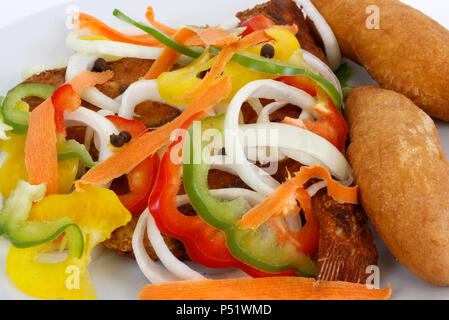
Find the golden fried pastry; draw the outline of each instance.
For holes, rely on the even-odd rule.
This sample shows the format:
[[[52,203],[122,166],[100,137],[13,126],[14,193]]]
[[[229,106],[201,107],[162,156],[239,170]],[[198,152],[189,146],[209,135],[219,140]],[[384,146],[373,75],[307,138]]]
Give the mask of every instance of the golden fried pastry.
[[[402,93],[411,99],[417,105],[430,115],[449,122],[449,72],[449,31],[428,16],[396,0],[311,0],[327,21],[335,33],[344,55],[364,66],[375,80],[383,87]],[[376,29],[376,13],[379,14],[379,29]]]
[[[346,114],[350,127],[350,135],[351,143],[347,151],[347,155],[353,169],[353,176],[360,189],[361,203],[372,223],[383,240],[397,259],[419,277],[433,284],[445,286],[449,285],[449,164],[442,151],[439,137],[434,122],[410,100],[401,94],[391,91],[373,87],[364,87],[353,90],[347,99]]]

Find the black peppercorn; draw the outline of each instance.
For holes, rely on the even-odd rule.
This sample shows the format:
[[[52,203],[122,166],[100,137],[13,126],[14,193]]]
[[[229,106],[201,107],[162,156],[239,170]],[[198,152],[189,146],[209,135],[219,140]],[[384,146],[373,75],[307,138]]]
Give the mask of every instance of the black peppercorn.
[[[101,58],[99,58],[95,61],[94,66],[92,69],[93,72],[102,72],[110,70],[112,70],[112,67],[107,63],[105,59]]]
[[[130,133],[126,131],[121,131],[123,132],[120,132],[119,136],[123,137],[123,138],[125,142],[126,143],[130,142],[132,138],[131,134]]]
[[[275,50],[273,46],[270,44],[266,44],[261,48],[261,53],[259,54],[263,57],[268,58],[270,59],[273,58],[275,54]]]
[[[122,147],[125,143],[125,141],[124,137],[120,135],[119,135],[114,134],[110,135],[110,141],[111,145],[118,148]]]

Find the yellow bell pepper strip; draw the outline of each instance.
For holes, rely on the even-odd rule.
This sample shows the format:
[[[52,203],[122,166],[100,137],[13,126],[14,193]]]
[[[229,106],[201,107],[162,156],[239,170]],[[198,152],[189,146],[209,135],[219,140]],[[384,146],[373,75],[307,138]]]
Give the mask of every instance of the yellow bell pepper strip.
[[[123,206],[115,193],[110,190],[89,185],[85,185],[79,190],[67,195],[52,195],[45,198],[33,206],[29,220],[34,221],[47,221],[51,219],[70,218],[81,228],[85,241],[84,253],[80,259],[69,257],[62,262],[54,263],[46,263],[42,261],[43,254],[58,248],[54,243],[26,249],[11,248],[8,254],[6,265],[8,275],[18,288],[34,297],[44,299],[96,299],[95,290],[89,279],[89,274],[86,268],[90,261],[90,252],[95,246],[109,238],[112,232],[116,229],[127,224],[131,218],[129,211]]]
[[[77,176],[79,166],[79,162],[78,158],[73,158],[65,160],[58,162],[58,194],[66,194],[71,191]]]
[[[1,112],[2,105],[4,100],[4,97],[0,97],[0,140],[7,140],[9,139],[7,135],[6,134],[7,131],[9,131],[13,130],[13,128],[5,123],[4,120],[3,116]]]
[[[201,74],[207,72],[214,64],[217,58],[205,51],[201,57],[192,62],[189,66],[169,72],[162,73],[157,79],[159,93],[163,99],[171,104],[180,106],[190,104],[193,99],[191,98],[182,98],[186,92],[192,90],[201,83]],[[223,76],[232,76],[232,90],[230,94],[223,102],[229,102],[238,91],[244,86],[250,82],[267,78],[267,76],[261,73],[249,70],[233,62],[229,62],[224,69]],[[173,82],[178,85],[173,86]]]
[[[47,221],[27,221],[33,202],[39,201],[44,197],[46,190],[45,185],[33,186],[21,180],[17,187],[6,201],[4,207],[0,212],[0,235],[5,234],[14,246],[18,248],[27,248],[37,246],[51,241],[55,239],[64,232],[67,240],[68,248],[68,254],[74,257],[81,258],[84,248],[84,239],[81,230],[70,218],[64,217],[55,220]]]
[[[11,132],[7,134],[9,140],[5,141],[0,141],[0,150],[8,154],[4,162],[0,168],[0,193],[4,198],[8,198],[10,194],[16,187],[19,181],[28,181],[28,175],[25,164],[25,155],[24,151],[26,138],[26,135],[17,135]],[[68,193],[71,189],[76,178],[79,162],[78,158],[67,159],[58,161],[58,193],[63,194]]]
[[[26,137],[26,135],[17,135],[11,132],[8,133],[9,140],[5,141],[0,141],[0,150],[8,154],[4,162],[0,168],[0,193],[4,198],[8,198],[10,194],[16,187],[19,181],[28,181],[28,175],[25,164],[25,156],[24,152]]]
[[[189,92],[185,93],[184,98],[192,98],[197,96],[201,92],[207,88],[210,84],[214,82],[217,77],[223,72],[225,67],[235,54],[236,52],[244,50],[252,46],[272,40],[272,38],[266,34],[264,30],[260,30],[253,33],[247,36],[236,43],[226,47],[218,54],[217,59],[211,69],[206,74],[199,85]]]

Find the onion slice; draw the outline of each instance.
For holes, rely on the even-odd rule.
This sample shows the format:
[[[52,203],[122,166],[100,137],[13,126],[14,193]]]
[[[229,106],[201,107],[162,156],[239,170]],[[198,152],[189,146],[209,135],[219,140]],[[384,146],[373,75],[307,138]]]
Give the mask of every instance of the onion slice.
[[[100,56],[96,55],[75,53],[69,60],[66,73],[66,81],[69,82],[76,76],[84,71],[89,70],[93,68],[95,62]],[[110,110],[110,111],[117,113],[120,107],[120,103],[112,99],[101,92],[95,87],[90,87],[82,90],[80,95],[82,99],[102,109]]]
[[[79,53],[85,54],[108,55],[119,57],[128,57],[144,59],[150,59],[154,60],[158,58],[162,52],[163,48],[150,47],[107,40],[82,40],[78,37],[88,35],[91,33],[86,33],[86,30],[81,30],[77,31],[73,31],[67,36],[66,41],[67,47]]]
[[[236,188],[227,188],[223,189],[213,189],[209,192],[215,197],[221,199],[230,201],[242,197],[246,199],[251,206],[256,206],[264,201],[267,198],[262,194],[248,189]],[[178,195],[176,198],[176,203],[178,207],[191,203],[187,195]]]
[[[122,102],[118,112],[118,116],[128,119],[133,119],[135,108],[137,105],[145,101],[149,101],[149,100],[167,104],[182,111],[186,108],[182,107],[179,107],[168,104],[165,100],[162,99],[159,93],[157,84],[157,80],[140,80],[130,85],[123,95],[122,98]]]
[[[351,169],[349,164],[342,153],[333,145],[328,141],[312,132],[301,128],[285,124],[277,123],[254,124],[240,125],[239,127],[241,136],[247,136],[253,133],[259,138],[257,140],[251,139],[246,142],[249,147],[278,147],[291,158],[307,166],[320,165],[327,169],[330,173],[340,181],[347,181],[351,175]],[[270,141],[268,136],[275,131],[277,137],[276,141]],[[262,138],[265,134],[266,138]]]
[[[176,258],[168,248],[160,232],[157,227],[154,219],[149,212],[147,208],[142,214],[147,216],[147,230],[148,238],[152,246],[160,260],[165,267],[170,272],[176,277],[182,280],[202,280],[206,279],[203,275],[193,270],[185,264]]]
[[[279,183],[267,174],[263,174],[258,170],[248,161],[244,151],[244,147],[241,141],[238,133],[239,123],[239,116],[243,103],[251,98],[260,98],[273,99],[300,106],[311,113],[317,113],[313,110],[316,100],[308,94],[303,91],[283,83],[272,80],[259,80],[250,83],[243,87],[234,97],[229,105],[224,124],[225,146],[227,155],[234,161],[234,167],[243,181],[255,191],[268,195],[279,186]]]
[[[46,71],[63,68],[67,66],[67,62],[63,60],[59,60],[57,61],[51,62],[47,64],[40,64],[32,66],[23,70],[21,73],[22,80],[25,80],[29,78],[34,75],[37,75],[45,71]]]
[[[332,69],[332,70],[336,70],[340,65],[342,57],[338,42],[332,30],[324,18],[312,3],[308,0],[295,0],[298,6],[303,8],[308,18],[310,18],[314,24],[323,42],[325,48],[326,56],[328,62]]]
[[[302,50],[304,60],[313,70],[333,84],[336,89],[337,89],[341,97],[343,98],[343,94],[342,89],[340,82],[335,74],[329,66],[327,65],[320,59],[314,55],[305,50]]]
[[[176,281],[178,280],[174,275],[169,272],[163,267],[152,260],[148,255],[145,248],[143,243],[144,235],[146,229],[149,216],[148,214],[141,214],[136,227],[133,234],[132,240],[132,244],[133,252],[135,256],[137,263],[140,269],[145,276],[152,284]]]
[[[78,108],[78,109],[71,113],[65,112],[64,115],[67,125],[68,126],[72,126],[81,125],[86,126],[93,129],[97,135],[99,140],[99,161],[103,161],[109,158],[113,154],[109,147],[110,135],[114,134],[118,135],[119,133],[118,129],[106,118],[98,113],[83,107]]]

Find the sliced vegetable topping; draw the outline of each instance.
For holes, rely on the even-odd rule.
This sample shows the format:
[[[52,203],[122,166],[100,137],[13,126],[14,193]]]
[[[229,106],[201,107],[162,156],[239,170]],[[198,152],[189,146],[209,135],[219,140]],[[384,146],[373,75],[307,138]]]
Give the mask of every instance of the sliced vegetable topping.
[[[196,212],[209,224],[225,233],[227,246],[233,256],[243,262],[255,268],[266,272],[277,273],[290,269],[294,269],[300,274],[306,276],[313,276],[315,271],[315,263],[306,254],[296,251],[292,246],[280,244],[276,236],[276,232],[266,223],[256,230],[244,229],[239,226],[239,222],[242,217],[251,207],[245,199],[239,198],[232,201],[223,201],[211,195],[208,185],[208,174],[211,162],[207,155],[210,153],[203,149],[207,146],[208,141],[202,141],[202,131],[212,128],[223,131],[223,116],[204,119],[200,124],[194,124],[189,130],[189,137],[183,151],[184,156],[183,163],[183,181],[185,190]]]
[[[61,261],[60,255],[56,254],[57,259],[55,264],[55,258],[49,261],[48,256],[55,255],[54,251],[59,249],[62,244],[54,242],[26,249],[11,247],[7,257],[6,268],[8,274],[16,286],[26,293],[34,297],[44,299],[95,299],[94,287],[90,282],[88,272],[86,268],[90,261],[90,253],[95,246],[109,238],[112,232],[130,221],[131,216],[121,203],[116,195],[111,190],[86,185],[80,192],[76,191],[68,195],[55,195],[49,196],[35,204],[31,210],[29,220],[34,223],[49,221],[57,219],[70,219],[80,227],[83,233],[85,241],[83,254],[80,259],[70,256]]]
[[[231,90],[231,81],[229,77],[223,77],[208,88],[205,92],[192,102],[182,114],[178,118],[154,131],[145,134],[140,137],[125,147],[121,148],[115,155],[93,168],[76,183],[78,187],[83,184],[89,184],[101,185],[121,176],[129,172],[137,165],[160,149],[163,146],[169,143],[172,132],[178,128],[195,114],[206,111],[227,97]]]
[[[181,186],[182,180],[182,165],[174,163],[171,158],[175,151],[184,141],[176,141],[169,148],[162,158],[156,182],[153,191],[149,200],[149,210],[156,222],[158,229],[165,234],[182,241],[190,258],[195,262],[210,268],[239,268],[254,277],[269,276],[274,275],[257,270],[234,258],[230,253],[226,245],[226,238],[222,232],[209,225],[198,215],[190,216],[185,215],[179,211],[175,200]],[[186,123],[187,127],[194,119]],[[292,274],[292,272],[286,272],[285,275]]]
[[[112,72],[97,73],[86,71],[72,79],[70,83],[61,87],[56,93],[55,97],[49,98],[36,108],[31,114],[28,131],[25,149],[25,154],[26,166],[29,177],[29,182],[34,185],[46,183],[47,187],[47,194],[53,194],[57,193],[57,161],[58,157],[57,152],[57,127],[55,123],[55,114],[60,114],[61,110],[67,110],[72,111],[79,107],[78,100],[74,95],[74,91],[78,94],[84,88],[104,83],[112,77]],[[58,128],[64,127],[61,123]],[[53,101],[57,103],[55,107]],[[69,104],[64,104],[67,100]],[[44,171],[40,168],[46,168]],[[64,98],[68,95],[68,99]]]
[[[148,201],[155,182],[159,164],[159,157],[157,154],[147,158],[139,164],[130,172],[126,176],[128,184],[129,192],[119,195],[119,198],[122,203],[133,215],[142,213],[148,205]],[[127,130],[125,131],[121,131],[120,136],[127,136],[129,141],[125,138],[125,142],[131,142],[138,138],[147,132],[146,126],[141,122],[137,120],[129,120],[116,116],[107,116],[107,119],[111,121],[119,130]]]
[[[301,207],[305,210],[306,214],[310,205],[301,200],[301,196],[297,194],[304,191],[303,187],[306,182],[313,178],[326,180],[328,184],[328,192],[337,202],[345,203],[358,204],[357,187],[346,187],[333,180],[331,176],[327,170],[320,166],[302,167],[300,171],[296,173],[294,177],[288,180],[283,184],[260,205],[252,209],[244,215],[239,224],[244,228],[256,229],[266,222],[272,217],[277,216],[285,216],[284,209],[289,207],[290,202],[297,200],[301,203]],[[292,213],[287,211],[287,215]],[[309,199],[305,199],[309,202]]]
[[[45,185],[33,186],[25,182],[20,181],[17,187],[6,201],[4,207],[0,212],[0,235],[5,234],[14,246],[18,248],[27,248],[37,246],[48,242],[55,239],[64,232],[67,239],[68,249],[69,255],[79,258],[83,255],[84,245],[83,235],[79,227],[68,217],[62,217],[56,220],[38,222],[36,221],[27,221],[33,202],[40,201],[44,196],[46,191]]]

